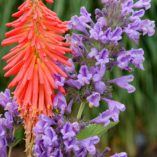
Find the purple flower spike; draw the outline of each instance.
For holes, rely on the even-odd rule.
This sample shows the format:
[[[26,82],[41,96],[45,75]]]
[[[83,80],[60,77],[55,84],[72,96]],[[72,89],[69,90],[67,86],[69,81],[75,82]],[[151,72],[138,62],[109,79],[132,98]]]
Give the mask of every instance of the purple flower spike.
[[[111,80],[108,82],[116,84],[118,86],[127,90],[129,94],[130,93],[133,93],[135,91],[135,87],[129,84],[129,82],[132,82],[134,78],[134,76],[132,75],[126,75],[128,76],[124,76],[114,79],[115,80]]]
[[[93,106],[98,107],[99,106],[100,98],[100,94],[96,92],[93,92],[92,95],[91,95],[87,97],[87,101],[89,102],[90,106]]]

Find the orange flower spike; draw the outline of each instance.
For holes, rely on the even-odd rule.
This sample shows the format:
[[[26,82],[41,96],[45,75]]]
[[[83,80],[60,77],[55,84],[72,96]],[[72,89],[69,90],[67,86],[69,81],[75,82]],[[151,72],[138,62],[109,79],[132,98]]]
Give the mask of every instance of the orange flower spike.
[[[2,46],[7,46],[13,44],[18,44],[13,48],[12,48],[8,54],[3,57],[3,60],[6,60],[7,64],[3,69],[7,71],[4,76],[16,75],[9,85],[9,88],[15,87],[14,95],[19,105],[21,116],[24,120],[26,132],[27,143],[31,141],[32,135],[32,128],[36,121],[39,114],[44,114],[49,116],[53,116],[52,109],[52,100],[54,97],[56,88],[54,75],[58,74],[64,77],[67,77],[66,73],[55,62],[63,64],[66,66],[70,66],[70,64],[65,56],[65,54],[71,51],[68,44],[64,42],[64,37],[60,35],[64,33],[68,30],[66,22],[62,22],[56,15],[55,13],[50,10],[43,4],[41,0],[27,0],[17,9],[20,10],[11,16],[19,18],[18,19],[5,25],[15,28],[4,35],[8,38],[2,41]],[[59,90],[65,93],[64,88],[58,86],[58,90]],[[48,2],[53,3],[53,0],[45,0]]]

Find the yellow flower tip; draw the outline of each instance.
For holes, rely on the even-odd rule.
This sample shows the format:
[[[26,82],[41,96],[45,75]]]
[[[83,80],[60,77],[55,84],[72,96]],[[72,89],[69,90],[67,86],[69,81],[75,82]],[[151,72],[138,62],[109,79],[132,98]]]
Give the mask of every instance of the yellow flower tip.
[[[93,104],[89,103],[89,107],[92,108],[93,108]]]

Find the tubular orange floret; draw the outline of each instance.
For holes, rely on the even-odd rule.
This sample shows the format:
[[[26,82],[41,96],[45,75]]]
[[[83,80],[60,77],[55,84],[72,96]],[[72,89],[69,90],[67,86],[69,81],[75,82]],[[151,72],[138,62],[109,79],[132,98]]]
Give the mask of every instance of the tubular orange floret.
[[[67,22],[63,22],[57,17],[55,13],[50,10],[43,4],[41,0],[27,0],[17,9],[20,10],[12,15],[14,17],[18,17],[18,19],[6,25],[10,27],[14,27],[15,28],[4,35],[8,38],[2,41],[2,46],[7,46],[11,44],[18,44],[17,46],[10,50],[10,52],[2,58],[7,61],[7,64],[3,70],[7,70],[4,76],[16,75],[12,81],[9,85],[10,88],[15,87],[14,95],[18,102],[21,115],[25,122],[26,133],[30,133],[33,126],[34,125],[38,115],[42,113],[49,116],[52,116],[52,98],[54,98],[56,88],[55,81],[55,73],[64,76],[62,77],[67,77],[66,73],[60,68],[56,62],[70,67],[70,64],[65,56],[66,53],[71,51],[68,44],[64,43],[64,37],[60,35],[64,33],[68,30],[67,26]],[[64,89],[62,87],[58,87],[58,91],[59,90],[65,93]],[[45,0],[48,2],[53,3],[53,0]]]

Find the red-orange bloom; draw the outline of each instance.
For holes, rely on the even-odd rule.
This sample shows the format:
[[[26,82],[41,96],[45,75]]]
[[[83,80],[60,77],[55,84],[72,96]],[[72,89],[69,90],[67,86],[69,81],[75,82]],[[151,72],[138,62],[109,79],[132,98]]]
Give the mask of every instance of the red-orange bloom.
[[[7,65],[3,69],[7,71],[4,76],[16,75],[12,81],[9,85],[9,88],[16,87],[14,94],[17,100],[21,114],[25,121],[30,120],[30,116],[32,118],[42,113],[48,115],[52,115],[52,100],[55,94],[56,85],[55,84],[54,75],[57,74],[61,75],[65,78],[67,76],[63,70],[55,63],[61,63],[67,66],[70,66],[68,60],[65,56],[66,53],[71,51],[70,50],[67,45],[64,41],[64,37],[60,36],[67,31],[67,23],[62,21],[57,17],[55,13],[50,10],[43,4],[41,0],[27,0],[17,9],[20,10],[12,15],[14,17],[18,17],[18,19],[6,25],[10,27],[14,27],[14,29],[9,32],[5,34],[8,39],[3,40],[2,45],[7,46],[11,44],[17,44],[17,46],[11,49],[9,53],[2,58],[7,61]],[[61,92],[65,90],[60,87]],[[51,0],[46,0],[49,2],[54,2]],[[30,130],[32,126],[31,126],[27,126]]]

